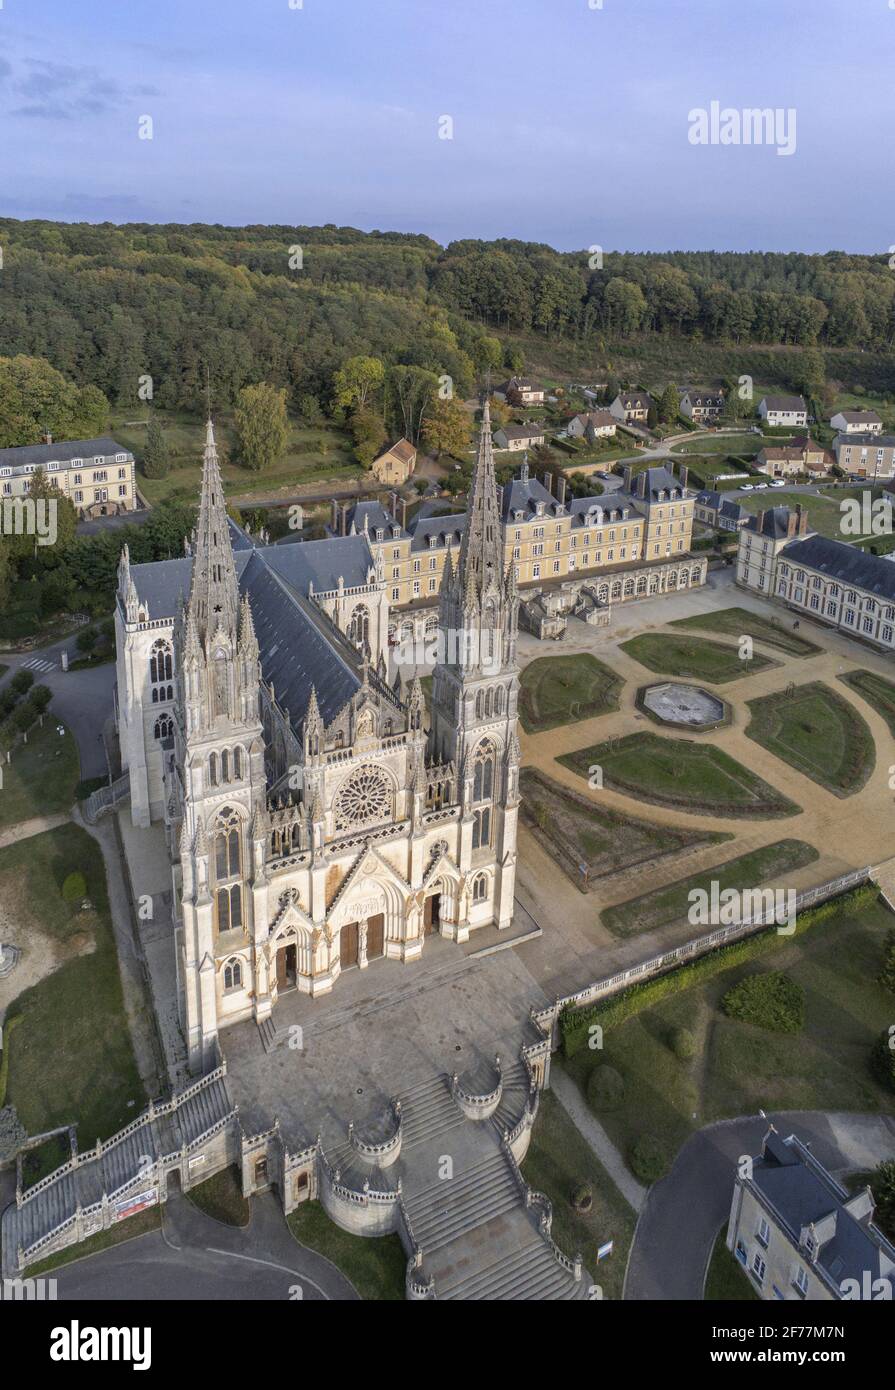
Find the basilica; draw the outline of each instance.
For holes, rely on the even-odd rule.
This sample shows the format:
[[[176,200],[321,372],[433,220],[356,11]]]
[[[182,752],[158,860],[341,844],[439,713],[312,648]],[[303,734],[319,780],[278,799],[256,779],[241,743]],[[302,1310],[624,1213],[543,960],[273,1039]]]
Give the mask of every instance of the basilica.
[[[433,932],[461,943],[477,928],[508,928],[513,914],[519,777],[517,642],[519,603],[515,566],[506,565],[486,400],[465,524],[456,551],[446,559],[438,600],[439,635],[428,704],[418,675],[406,684],[389,663],[390,583],[367,530],[278,546],[258,545],[227,516],[212,423],[207,426],[198,522],[184,558],[132,566],[126,547],[121,556],[116,610],[118,730],[135,826],[163,822],[172,866],[178,1007],[191,1067],[198,1073],[215,1061],[219,1029],[243,1019],[268,1020],[281,994],[294,989],[315,996],[336,988],[342,971],[418,960]]]

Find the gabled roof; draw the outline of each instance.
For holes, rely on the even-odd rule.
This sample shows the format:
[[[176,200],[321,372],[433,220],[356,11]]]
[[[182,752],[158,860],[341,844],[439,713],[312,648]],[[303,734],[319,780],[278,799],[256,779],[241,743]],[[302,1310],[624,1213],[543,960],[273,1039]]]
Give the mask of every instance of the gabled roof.
[[[311,595],[312,587],[314,595],[338,589],[340,578],[346,587],[361,587],[375,581],[376,566],[367,538],[361,534],[285,545],[263,547],[258,552],[267,564],[295,590],[305,597]]]
[[[532,424],[515,425],[511,424],[499,427],[495,432],[503,434],[508,439],[519,439],[545,436],[546,432],[544,425]]]
[[[804,399],[800,396],[779,395],[779,396],[764,396],[761,403],[765,405],[768,411],[805,411],[807,407]]]
[[[642,391],[634,391],[632,392],[620,392],[616,398],[627,409],[648,409],[652,403],[652,398],[649,393]]]
[[[830,419],[842,418],[848,423],[882,423],[881,417],[876,411],[871,409],[855,410],[843,409],[833,413]]]
[[[393,444],[384,449],[377,457],[376,461],[387,456],[393,456],[403,463],[409,463],[415,460],[417,453],[416,447],[405,438],[401,438]]]
[[[83,459],[86,463],[98,455],[107,458],[120,453],[133,460],[133,453],[110,436],[101,436],[96,438],[21,446],[0,449],[0,466],[18,468],[29,466],[45,466],[50,462],[69,462],[75,458]]]
[[[818,535],[814,535],[783,547],[779,557],[797,565],[804,565],[842,583],[866,590],[888,600],[895,599],[895,564],[883,556],[876,556],[855,546]]]
[[[787,534],[790,512],[789,508],[781,505],[768,508],[761,513],[750,518],[744,529],[775,539],[785,538]]]

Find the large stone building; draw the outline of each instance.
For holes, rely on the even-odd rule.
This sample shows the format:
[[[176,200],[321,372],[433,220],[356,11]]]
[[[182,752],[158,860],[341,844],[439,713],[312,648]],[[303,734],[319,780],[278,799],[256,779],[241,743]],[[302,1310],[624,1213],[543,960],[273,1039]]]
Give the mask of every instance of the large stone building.
[[[462,942],[474,928],[511,924],[515,870],[518,773],[516,642],[519,604],[515,569],[504,561],[489,421],[486,409],[463,533],[440,578],[440,628],[446,647],[434,669],[431,726],[427,731],[421,685],[387,681],[388,581],[366,533],[278,547],[255,547],[227,518],[212,425],[207,430],[199,514],[190,554],[180,560],[133,566],[122,553],[116,611],[118,717],[123,766],[129,774],[133,822],[164,821],[172,864],[179,1012],[192,1067],[198,1071],[214,1060],[219,1028],[242,1019],[266,1020],[284,991],[327,992],[345,969],[364,968],[378,956],[403,963],[420,957],[430,932]]]
[[[39,468],[62,494],[70,499],[79,515],[92,518],[132,511],[136,506],[134,455],[108,435],[100,438],[54,442],[50,436],[41,444],[0,449],[0,492],[3,498],[18,498],[28,495],[32,477]]]

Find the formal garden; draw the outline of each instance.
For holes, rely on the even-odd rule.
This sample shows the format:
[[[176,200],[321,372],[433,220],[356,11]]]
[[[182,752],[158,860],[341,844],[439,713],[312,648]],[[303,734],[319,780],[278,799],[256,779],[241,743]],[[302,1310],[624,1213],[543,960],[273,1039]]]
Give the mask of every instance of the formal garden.
[[[640,731],[565,754],[557,760],[585,779],[592,779],[594,768],[601,769],[602,785],[643,801],[704,816],[772,818],[796,815],[800,808],[716,745],[666,737],[648,731]]]
[[[791,625],[785,625],[781,620],[762,616],[742,607],[733,606],[673,621],[668,626],[690,631],[712,632],[740,639],[745,636],[776,649],[788,656],[797,657],[816,655],[823,649],[794,631]]]
[[[895,739],[895,684],[874,672],[862,669],[838,675],[838,679],[865,699],[887,724],[891,734]]]
[[[621,649],[652,672],[677,677],[695,679],[712,683],[725,683],[773,667],[778,663],[753,651],[748,658],[741,657],[738,647],[701,638],[693,638],[675,634],[645,633],[620,644]]]
[[[820,682],[812,682],[746,702],[752,719],[746,730],[747,736],[829,791],[840,797],[851,796],[866,783],[875,765],[875,745],[870,729],[853,705],[828,686]]]
[[[535,659],[524,668],[520,676],[519,715],[525,732],[540,732],[568,722],[582,720],[618,710],[622,679],[606,665],[590,654],[584,653],[568,656],[562,655]]]

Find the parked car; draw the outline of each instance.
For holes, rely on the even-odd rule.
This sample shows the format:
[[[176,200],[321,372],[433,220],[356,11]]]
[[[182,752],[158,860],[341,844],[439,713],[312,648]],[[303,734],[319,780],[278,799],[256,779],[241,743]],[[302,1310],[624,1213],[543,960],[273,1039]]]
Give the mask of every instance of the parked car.
[[[779,479],[771,482],[770,486],[774,488],[780,488],[785,486],[785,480]]]
[[[755,485],[755,490],[764,490],[768,488],[769,484],[765,482]]]
[[[750,491],[755,490],[754,485],[748,484],[743,484],[741,490],[744,491]]]

